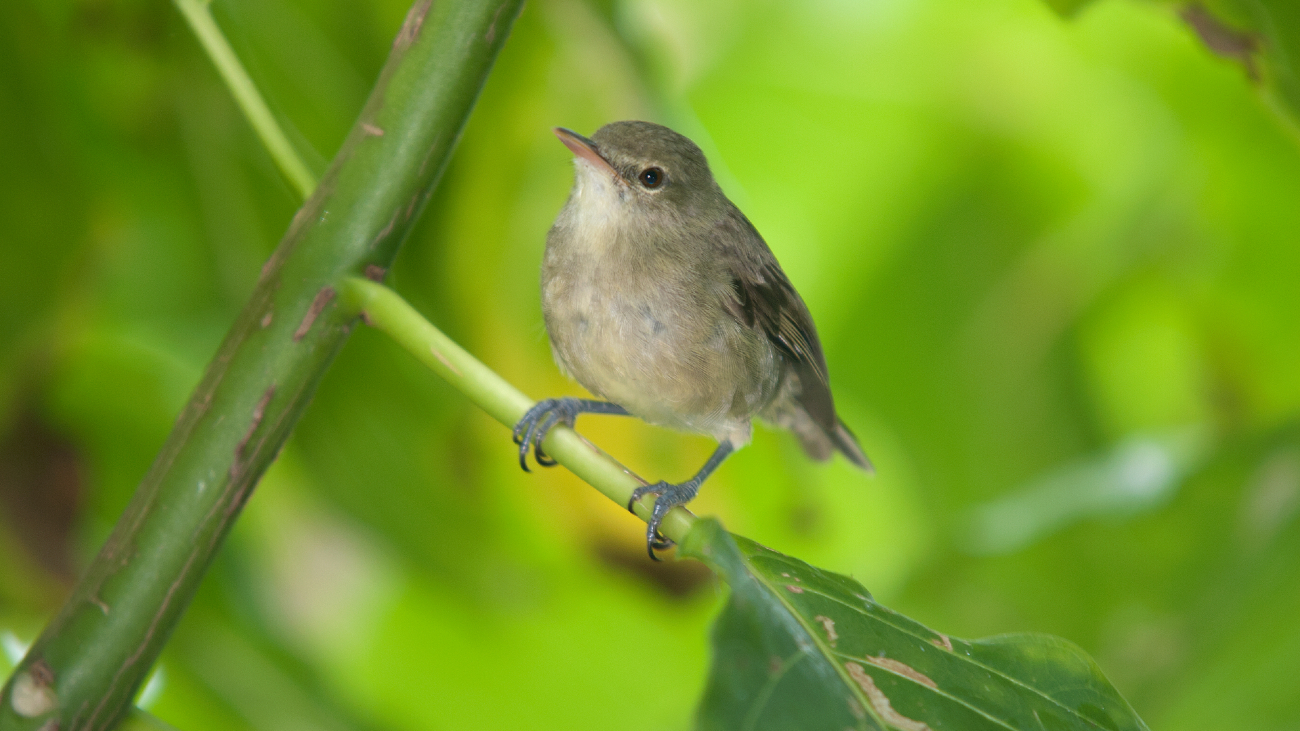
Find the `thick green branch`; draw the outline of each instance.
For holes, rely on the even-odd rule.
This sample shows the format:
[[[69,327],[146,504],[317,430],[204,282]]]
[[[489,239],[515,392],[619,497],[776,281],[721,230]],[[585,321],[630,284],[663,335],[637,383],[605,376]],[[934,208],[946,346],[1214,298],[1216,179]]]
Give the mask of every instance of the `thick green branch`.
[[[109,539],[63,607],[35,643],[0,694],[0,729],[107,729],[120,720],[195,591],[207,567],[260,476],[276,456],[354,323],[354,313],[338,306],[337,292],[349,276],[386,270],[442,172],[474,102],[523,0],[464,0],[436,3],[419,0],[409,12],[380,78],[346,142],[265,266],[255,291],[227,335],[153,465]],[[15,702],[15,687],[39,703]]]
[[[362,279],[350,278],[342,285],[341,298],[346,309],[364,313],[365,321],[391,337],[504,426],[513,427],[534,402],[458,345],[425,319],[397,294],[384,286]],[[558,426],[552,430],[544,443],[546,453],[621,506],[626,506],[633,490],[646,483],[568,427]],[[661,527],[662,534],[678,543],[683,539],[696,518],[680,506],[668,513]],[[655,497],[646,496],[635,507],[640,518],[648,519]]]
[[[208,2],[204,0],[173,0],[206,51],[251,125],[285,177],[305,201],[312,194],[317,181],[279,126],[270,110],[211,15]]]

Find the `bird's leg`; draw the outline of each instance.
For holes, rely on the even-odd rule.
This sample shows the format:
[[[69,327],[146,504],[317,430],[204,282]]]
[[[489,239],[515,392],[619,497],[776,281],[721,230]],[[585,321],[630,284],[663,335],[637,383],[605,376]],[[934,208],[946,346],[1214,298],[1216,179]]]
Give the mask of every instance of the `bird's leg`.
[[[655,553],[656,549],[665,549],[671,546],[673,542],[659,535],[658,529],[668,511],[674,507],[688,503],[696,496],[701,485],[735,449],[731,441],[722,441],[707,461],[694,477],[684,483],[674,484],[662,481],[652,485],[645,485],[635,489],[627,505],[629,511],[633,511],[633,505],[646,494],[653,494],[657,495],[652,514],[647,526],[647,549],[651,559],[656,561],[660,560]]]
[[[519,462],[524,471],[530,471],[527,462],[528,451],[532,448],[538,465],[552,467],[557,463],[543,452],[542,443],[551,429],[559,423],[573,428],[577,415],[584,413],[619,415],[631,415],[624,408],[614,403],[585,399],[563,397],[556,399],[547,399],[537,402],[516,424],[513,431],[513,442],[519,446]]]

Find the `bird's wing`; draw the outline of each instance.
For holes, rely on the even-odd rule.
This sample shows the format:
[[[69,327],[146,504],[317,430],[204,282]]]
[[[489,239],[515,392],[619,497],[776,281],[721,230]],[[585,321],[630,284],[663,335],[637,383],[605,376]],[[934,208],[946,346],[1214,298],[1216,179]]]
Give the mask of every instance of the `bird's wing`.
[[[724,306],[738,323],[762,332],[787,360],[799,378],[801,390],[798,400],[815,422],[830,434],[837,424],[823,352],[809,311],[758,232],[739,211],[733,209],[732,213],[717,224],[715,240],[718,256],[732,278],[730,291],[724,298]],[[736,246],[736,240],[750,239],[748,246]]]

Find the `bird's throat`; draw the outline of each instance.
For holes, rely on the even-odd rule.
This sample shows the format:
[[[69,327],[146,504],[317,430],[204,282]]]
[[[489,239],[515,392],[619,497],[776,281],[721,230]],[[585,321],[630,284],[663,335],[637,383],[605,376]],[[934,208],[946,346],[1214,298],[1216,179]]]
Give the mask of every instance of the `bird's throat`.
[[[610,176],[608,171],[598,169],[583,160],[579,160],[576,167],[578,172],[571,197],[561,215],[570,234],[566,237],[576,253],[595,255],[604,253],[618,242],[629,228],[635,225],[631,219],[636,215],[625,199],[629,192],[624,184]]]

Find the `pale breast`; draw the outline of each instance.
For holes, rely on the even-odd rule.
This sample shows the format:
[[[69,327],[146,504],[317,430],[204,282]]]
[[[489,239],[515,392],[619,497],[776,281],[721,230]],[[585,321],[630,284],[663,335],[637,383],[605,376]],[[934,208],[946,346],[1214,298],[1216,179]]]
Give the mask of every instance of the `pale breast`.
[[[740,325],[724,311],[714,283],[669,261],[657,261],[625,251],[593,252],[588,246],[580,261],[549,246],[543,269],[542,294],[543,313],[557,363],[592,393],[619,404],[650,423],[741,441],[747,440],[749,419],[771,400],[781,373],[777,354],[764,337]]]

